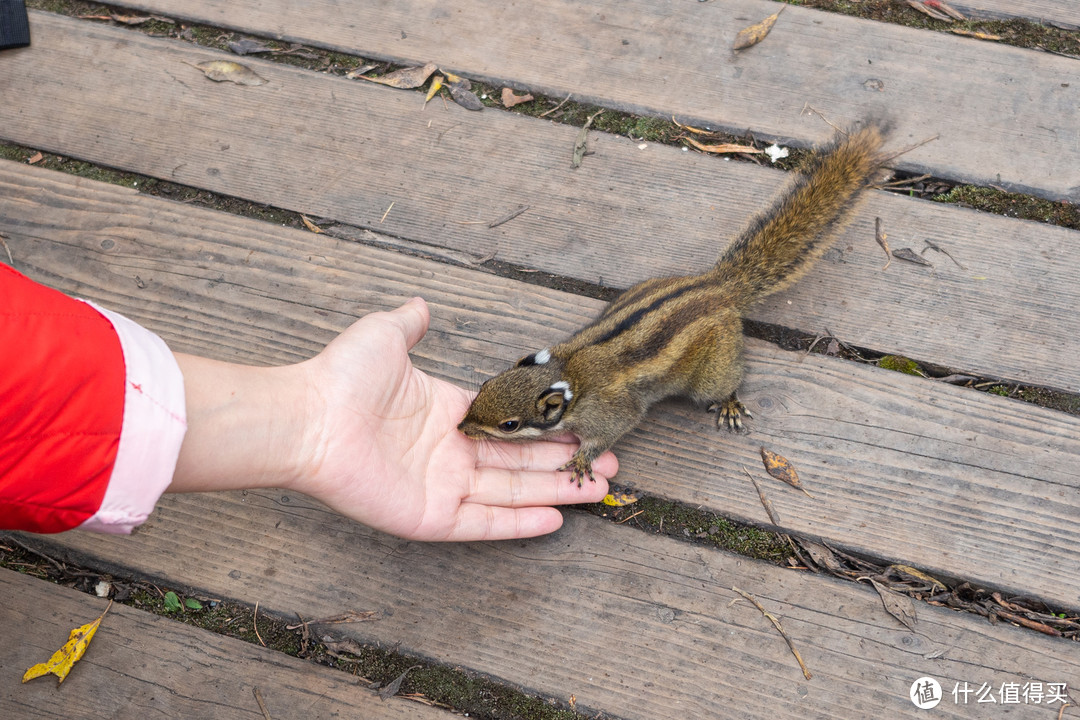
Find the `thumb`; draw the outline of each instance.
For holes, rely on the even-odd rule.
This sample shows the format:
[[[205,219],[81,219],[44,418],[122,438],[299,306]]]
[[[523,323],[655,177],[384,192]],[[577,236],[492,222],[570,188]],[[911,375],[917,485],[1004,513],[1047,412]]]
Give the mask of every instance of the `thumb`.
[[[388,313],[386,318],[393,322],[403,334],[407,347],[410,351],[422,338],[428,330],[430,315],[426,302],[421,297],[414,297],[398,308]]]

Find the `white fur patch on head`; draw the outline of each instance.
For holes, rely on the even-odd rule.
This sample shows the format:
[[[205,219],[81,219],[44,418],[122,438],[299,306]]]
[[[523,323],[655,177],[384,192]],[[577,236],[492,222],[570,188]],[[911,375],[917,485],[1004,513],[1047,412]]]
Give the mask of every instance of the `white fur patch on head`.
[[[568,382],[564,380],[555,383],[548,389],[562,391],[564,397],[566,401],[572,400],[573,395]]]
[[[548,362],[551,358],[551,353],[549,349],[545,348],[535,353],[534,358],[534,362],[538,365],[542,365]]]

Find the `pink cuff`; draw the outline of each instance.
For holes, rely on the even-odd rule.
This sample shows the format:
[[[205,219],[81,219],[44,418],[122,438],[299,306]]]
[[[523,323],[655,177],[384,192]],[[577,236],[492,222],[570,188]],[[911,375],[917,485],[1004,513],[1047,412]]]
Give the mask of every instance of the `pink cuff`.
[[[160,337],[123,316],[87,302],[110,321],[119,338],[124,357],[126,374],[123,424],[115,463],[101,506],[94,515],[81,524],[79,528],[105,533],[126,534],[146,520],[171,481],[187,425],[183,377],[174,356]]]

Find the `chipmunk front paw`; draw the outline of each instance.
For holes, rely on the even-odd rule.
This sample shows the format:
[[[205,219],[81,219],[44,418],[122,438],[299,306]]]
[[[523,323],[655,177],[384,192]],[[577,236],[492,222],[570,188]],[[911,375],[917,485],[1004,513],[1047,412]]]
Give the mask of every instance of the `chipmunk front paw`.
[[[591,462],[579,453],[574,455],[572,459],[557,469],[560,471],[572,471],[571,481],[577,483],[578,487],[581,487],[584,479],[586,476],[591,482],[595,482],[591,466]]]
[[[722,428],[726,426],[729,431],[743,432],[748,431],[742,421],[743,414],[748,418],[753,418],[752,414],[738,398],[736,393],[732,393],[725,401],[709,406],[708,411],[717,413],[717,427]]]

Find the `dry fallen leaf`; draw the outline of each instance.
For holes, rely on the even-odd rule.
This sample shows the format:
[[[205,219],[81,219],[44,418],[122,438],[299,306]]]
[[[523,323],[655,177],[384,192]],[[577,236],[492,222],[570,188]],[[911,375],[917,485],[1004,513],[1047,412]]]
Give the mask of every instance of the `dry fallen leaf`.
[[[234,54],[241,55],[271,52],[275,52],[275,49],[253,39],[244,38],[239,40],[228,43],[228,47]]]
[[[42,153],[39,151],[34,153],[34,155],[27,159],[27,163],[32,165],[37,163],[41,161],[44,157]]]
[[[761,446],[760,451],[766,471],[773,477],[784,482],[801,491],[809,497],[812,497],[801,484],[795,469],[788,459],[782,456],[772,452]]]
[[[932,591],[944,591],[947,589],[944,583],[929,575],[917,569],[907,565],[897,564],[889,566],[886,570],[887,573],[893,571],[903,575],[907,575],[929,584]]]
[[[464,84],[460,83],[454,83],[447,85],[452,98],[457,104],[469,110],[476,111],[483,110],[484,106],[482,102],[477,95]]]
[[[781,7],[779,11],[758,23],[750,26],[739,31],[733,45],[733,50],[737,51],[743,49],[750,47],[759,43],[768,35],[770,31],[784,7]]]
[[[762,150],[749,146],[728,143],[720,144],[704,144],[691,137],[683,138],[690,144],[703,152],[720,154],[731,153],[737,153],[760,154]]]
[[[501,100],[504,107],[511,108],[517,105],[531,101],[535,98],[530,94],[520,95],[516,95],[512,89],[504,86],[501,93]]]
[[[267,81],[248,67],[231,61],[210,61],[192,65],[202,71],[207,78],[216,82],[222,82],[229,81],[240,85],[253,86],[264,85]]]
[[[317,234],[321,234],[325,232],[312,222],[305,216],[301,214],[300,217],[302,222],[305,226],[310,231]]]
[[[950,32],[960,35],[969,36],[978,39],[992,41],[1001,41],[1003,36],[977,31],[966,30],[961,28],[951,28]]]
[[[432,80],[431,84],[425,98],[424,105],[426,105],[438,92],[443,86],[443,77],[440,75],[436,75]]]
[[[910,248],[901,248],[893,251],[892,252],[893,257],[910,262],[921,265],[933,267],[933,264],[921,256],[916,253]]]
[[[686,130],[692,133],[697,134],[712,134],[712,131],[681,124],[676,119],[674,115],[672,117],[672,121],[675,125],[681,129]]]
[[[401,89],[411,89],[419,87],[424,84],[437,68],[437,64],[429,63],[420,67],[403,68],[379,77],[361,76],[363,79]]]
[[[90,623],[81,626],[71,631],[67,643],[51,656],[47,662],[34,665],[27,670],[22,679],[23,683],[35,678],[54,673],[59,678],[58,683],[62,683],[71,670],[74,664],[82,657],[100,624],[111,606],[111,602],[97,619]]]
[[[907,0],[908,4],[915,9],[933,18],[947,22],[952,22],[953,19],[960,20],[967,20],[964,15],[950,6],[943,0]]]
[[[886,610],[910,630],[914,631],[917,620],[916,612],[914,604],[910,598],[892,590],[871,578],[870,582],[878,593]]]

